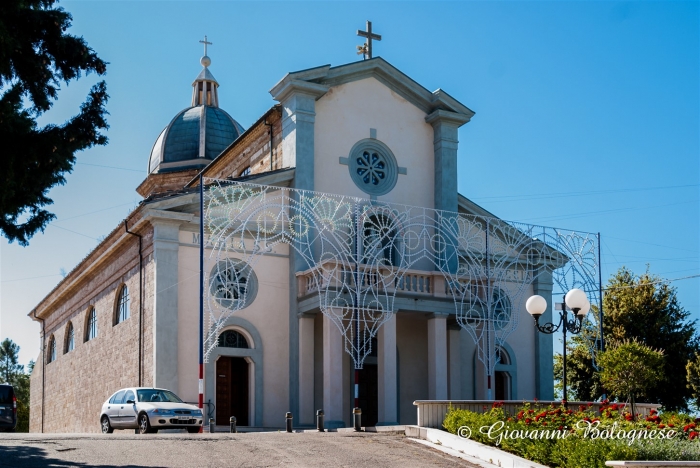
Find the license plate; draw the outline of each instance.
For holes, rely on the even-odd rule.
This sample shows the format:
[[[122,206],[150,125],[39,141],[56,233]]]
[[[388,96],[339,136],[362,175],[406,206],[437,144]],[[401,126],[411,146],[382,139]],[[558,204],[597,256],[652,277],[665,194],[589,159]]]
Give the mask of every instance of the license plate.
[[[188,420],[191,419],[187,416],[179,416],[178,419],[181,420]]]

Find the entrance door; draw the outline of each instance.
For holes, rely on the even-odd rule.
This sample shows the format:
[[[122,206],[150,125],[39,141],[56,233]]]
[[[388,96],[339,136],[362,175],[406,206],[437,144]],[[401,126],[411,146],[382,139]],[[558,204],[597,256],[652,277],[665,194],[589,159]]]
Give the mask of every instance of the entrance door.
[[[507,376],[505,371],[495,371],[495,399],[501,401],[510,399],[509,382],[508,374]]]
[[[363,363],[363,369],[359,370],[359,404],[362,411],[362,425],[368,427],[377,425],[378,419],[378,365]]]
[[[228,425],[231,416],[235,416],[239,426],[249,426],[249,417],[248,413],[249,403],[249,393],[248,364],[244,358],[236,357],[221,357],[217,360],[216,367],[216,420],[218,425]]]

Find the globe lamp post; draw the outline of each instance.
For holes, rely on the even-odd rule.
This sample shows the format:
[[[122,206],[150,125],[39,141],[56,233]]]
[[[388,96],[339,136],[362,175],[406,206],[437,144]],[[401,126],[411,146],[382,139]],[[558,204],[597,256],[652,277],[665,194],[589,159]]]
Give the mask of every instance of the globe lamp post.
[[[547,308],[547,302],[545,298],[539,295],[535,295],[529,298],[526,303],[526,309],[528,313],[532,315],[535,321],[535,327],[539,332],[547,334],[553,334],[562,328],[563,338],[563,398],[565,405],[568,400],[567,391],[567,365],[566,342],[567,332],[573,334],[577,334],[581,333],[583,321],[590,309],[590,303],[587,298],[585,292],[579,289],[571,289],[564,297],[564,303],[556,303],[556,309],[560,311],[560,318],[557,324],[550,322],[542,324],[538,321]],[[569,311],[573,312],[573,318],[570,318]]]

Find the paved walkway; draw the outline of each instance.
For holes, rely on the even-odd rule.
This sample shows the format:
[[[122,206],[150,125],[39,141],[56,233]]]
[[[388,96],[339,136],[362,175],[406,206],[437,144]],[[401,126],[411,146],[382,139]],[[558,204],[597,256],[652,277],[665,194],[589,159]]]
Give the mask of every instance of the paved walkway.
[[[399,468],[416,467],[447,467],[457,466],[477,468],[472,464],[410,440],[400,433],[363,433],[345,432],[323,433],[288,433],[280,432],[228,434],[170,434],[136,435],[123,430],[110,435],[94,434],[0,434],[0,467],[84,467],[89,466],[112,467],[278,467],[391,467]]]

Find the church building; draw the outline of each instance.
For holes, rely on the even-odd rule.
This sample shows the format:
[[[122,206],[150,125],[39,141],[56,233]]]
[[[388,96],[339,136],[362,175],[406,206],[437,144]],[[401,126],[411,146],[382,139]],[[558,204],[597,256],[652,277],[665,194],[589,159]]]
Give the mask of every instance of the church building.
[[[219,86],[205,52],[201,71],[192,84],[191,105],[177,114],[154,139],[144,180],[136,189],[144,200],[28,314],[41,325],[42,352],[31,376],[31,432],[99,432],[100,405],[115,391],[126,386],[151,386],[170,389],[187,402],[197,402],[199,393],[200,261],[201,234],[200,179],[208,187],[212,180],[255,187],[347,197],[373,205],[389,204],[424,208],[434,213],[456,213],[476,219],[499,219],[457,192],[458,133],[475,113],[444,90],[429,91],[382,58],[369,58],[338,66],[327,65],[285,74],[269,91],[276,103],[246,130],[219,105]],[[351,427],[353,406],[360,405],[364,426],[416,424],[415,400],[553,399],[552,336],[537,333],[525,308],[526,298],[535,293],[552,298],[552,276],[528,282],[521,295],[510,296],[508,286],[489,294],[488,304],[512,326],[507,338],[486,349],[496,356],[493,376],[483,369],[474,337],[461,324],[444,282],[427,263],[414,263],[392,290],[392,309],[373,334],[359,370],[338,325],[334,324],[319,301],[313,268],[299,261],[289,241],[268,248],[253,265],[246,265],[245,255],[229,255],[222,273],[207,263],[205,292],[220,301],[242,302],[216,328],[215,345],[208,349],[203,381],[205,414],[223,425],[235,414],[239,426],[266,428],[283,427],[285,412],[293,412],[295,427],[312,427],[316,410],[324,409],[328,427]],[[224,285],[241,270],[246,270],[237,290],[217,297],[216,280]],[[386,246],[382,259],[391,267],[396,260]],[[371,238],[369,226],[358,229]]]

